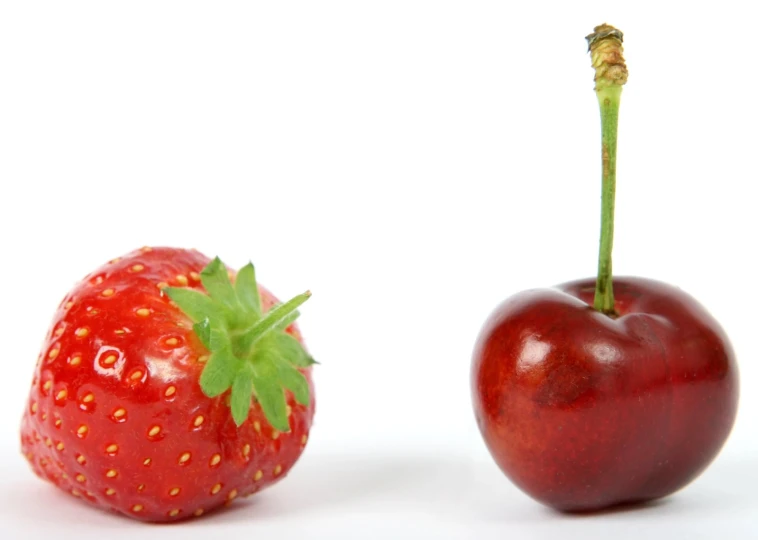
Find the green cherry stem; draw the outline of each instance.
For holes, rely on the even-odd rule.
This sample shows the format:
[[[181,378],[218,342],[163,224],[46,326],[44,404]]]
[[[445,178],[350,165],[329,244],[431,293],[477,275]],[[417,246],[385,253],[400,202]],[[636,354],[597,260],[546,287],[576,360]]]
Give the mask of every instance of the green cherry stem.
[[[604,24],[595,28],[593,33],[587,37],[593,67],[595,71],[595,88],[600,108],[601,126],[602,186],[601,230],[597,277],[594,301],[594,308],[608,315],[615,315],[615,307],[612,280],[612,255],[614,222],[616,175],[616,160],[618,116],[622,87],[627,81],[628,73],[623,57],[623,33],[609,25]]]
[[[602,168],[601,230],[598,263],[598,274],[594,302],[595,309],[611,315],[614,311],[614,298],[612,282],[612,254],[614,226],[616,179],[616,160],[618,116],[621,87],[609,87],[597,92],[601,112]]]

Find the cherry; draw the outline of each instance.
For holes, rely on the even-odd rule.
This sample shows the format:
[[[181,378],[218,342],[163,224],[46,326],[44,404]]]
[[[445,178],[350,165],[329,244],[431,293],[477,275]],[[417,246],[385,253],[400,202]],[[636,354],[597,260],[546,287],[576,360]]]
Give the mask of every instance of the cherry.
[[[479,428],[490,453],[507,477],[534,499],[565,512],[595,510],[618,504],[643,501],[667,496],[693,481],[717,456],[733,427],[738,403],[738,371],[733,349],[721,325],[693,298],[672,285],[637,277],[612,278],[611,261],[615,188],[616,148],[619,102],[627,71],[622,54],[623,33],[608,25],[601,25],[588,37],[601,115],[602,139],[602,215],[598,278],[567,283],[553,288],[522,291],[499,305],[483,326],[474,348],[471,379],[474,409]]]

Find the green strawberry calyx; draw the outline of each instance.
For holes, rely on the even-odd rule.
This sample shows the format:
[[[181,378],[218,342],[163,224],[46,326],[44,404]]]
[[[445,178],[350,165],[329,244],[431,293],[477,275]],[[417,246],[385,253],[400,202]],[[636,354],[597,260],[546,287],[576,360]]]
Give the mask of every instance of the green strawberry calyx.
[[[194,323],[193,330],[210,354],[199,381],[202,390],[210,399],[219,396],[230,390],[231,413],[236,425],[241,426],[248,416],[252,398],[256,399],[271,426],[283,433],[289,430],[285,390],[291,391],[297,403],[308,407],[310,400],[309,385],[301,370],[316,363],[297,339],[285,331],[299,316],[298,309],[312,294],[308,291],[263,312],[253,263],[249,263],[239,271],[233,285],[226,267],[217,256],[200,273],[201,282],[208,294],[189,288],[167,287],[162,290]]]

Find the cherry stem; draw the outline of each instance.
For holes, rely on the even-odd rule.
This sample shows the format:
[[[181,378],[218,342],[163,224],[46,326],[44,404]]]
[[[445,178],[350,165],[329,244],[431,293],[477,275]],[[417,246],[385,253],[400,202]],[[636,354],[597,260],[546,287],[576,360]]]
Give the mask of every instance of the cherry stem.
[[[612,254],[614,227],[615,197],[616,185],[616,160],[618,116],[621,86],[607,88],[597,92],[601,113],[602,170],[601,232],[598,265],[598,273],[594,301],[594,308],[606,314],[615,314],[615,308],[612,280]]]
[[[618,124],[618,114],[622,87],[626,82],[628,74],[622,53],[623,34],[612,26],[604,24],[594,28],[594,33],[587,36],[593,66],[596,72],[595,79],[595,88],[600,108],[601,124],[602,190],[601,229],[598,268],[594,301],[594,308],[608,315],[615,315],[615,306],[612,281],[612,255],[614,222],[616,175],[616,159]]]

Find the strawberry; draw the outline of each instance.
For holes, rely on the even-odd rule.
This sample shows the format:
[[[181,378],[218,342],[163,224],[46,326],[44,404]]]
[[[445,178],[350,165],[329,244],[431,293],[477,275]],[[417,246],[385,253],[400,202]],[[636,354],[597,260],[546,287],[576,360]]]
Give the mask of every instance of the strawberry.
[[[257,283],[252,263],[235,274],[227,270],[218,258],[211,261],[197,251],[168,248],[143,248],[106,264],[80,282],[65,298],[57,311],[39,357],[21,428],[22,449],[36,474],[87,503],[145,521],[171,521],[201,515],[238,497],[250,495],[278,481],[287,474],[305,448],[314,413],[311,360],[294,323],[298,308],[311,294],[306,292],[283,304]]]

